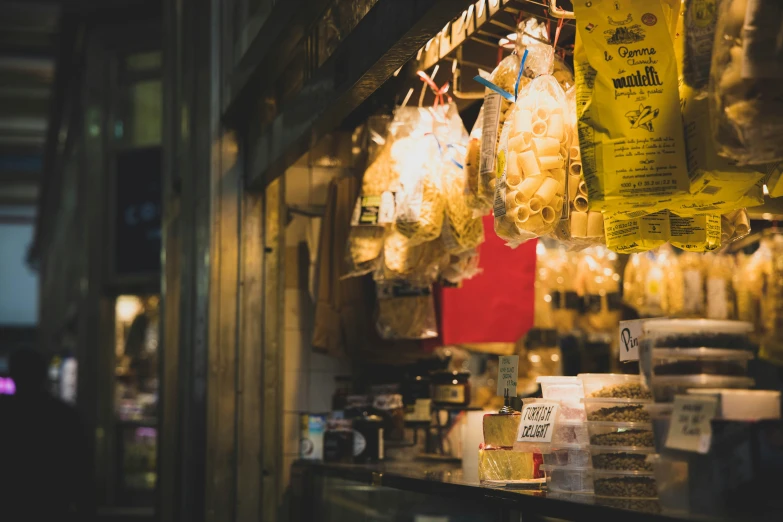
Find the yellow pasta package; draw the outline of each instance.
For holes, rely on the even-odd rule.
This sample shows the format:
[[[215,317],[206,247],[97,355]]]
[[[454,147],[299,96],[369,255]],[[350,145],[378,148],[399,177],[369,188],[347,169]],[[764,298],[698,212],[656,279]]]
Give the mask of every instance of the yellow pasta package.
[[[678,93],[678,72],[671,35],[680,5],[680,0],[593,0],[589,2],[576,2],[577,37],[575,48],[575,67],[577,91],[578,130],[584,176],[588,186],[590,208],[629,218],[637,217],[668,208],[668,202],[674,198],[687,196],[689,186],[682,123]]]
[[[714,250],[721,246],[721,216],[714,214],[702,214],[694,216],[679,216],[670,212],[670,237],[669,241],[674,247],[691,252],[705,252]]]
[[[635,253],[647,251],[665,244],[670,239],[670,229],[669,212],[664,210],[640,218],[626,219],[621,217],[604,215],[604,224],[606,236],[606,244],[609,249],[618,253]]]

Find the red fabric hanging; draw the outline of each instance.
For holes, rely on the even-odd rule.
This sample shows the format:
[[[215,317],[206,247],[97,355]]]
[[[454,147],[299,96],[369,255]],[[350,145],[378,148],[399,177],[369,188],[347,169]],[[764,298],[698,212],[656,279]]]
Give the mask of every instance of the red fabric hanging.
[[[534,287],[536,264],[536,240],[531,240],[514,249],[510,248],[493,232],[493,216],[485,216],[484,221],[486,241],[479,247],[479,265],[483,272],[472,279],[465,281],[461,288],[445,288],[441,290],[439,302],[440,330],[439,345],[498,342],[516,342],[532,327],[534,318]]]

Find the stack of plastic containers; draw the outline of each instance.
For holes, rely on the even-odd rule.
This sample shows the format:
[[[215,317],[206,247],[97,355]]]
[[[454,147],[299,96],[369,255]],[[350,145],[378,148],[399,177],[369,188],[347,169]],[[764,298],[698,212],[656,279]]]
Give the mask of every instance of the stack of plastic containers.
[[[583,382],[577,377],[539,377],[537,381],[541,384],[543,399],[560,401],[560,412],[551,443],[540,447],[544,464],[541,469],[545,471],[549,497],[582,502],[592,502],[593,482],[590,466],[589,437],[586,424],[585,408],[581,401],[584,396]]]
[[[639,375],[607,374],[580,374],[586,396],[582,399],[585,409],[589,437],[592,468],[591,473],[596,503],[618,507],[656,511],[658,507],[658,494],[652,464],[647,457],[654,453],[653,427],[646,406],[652,402],[652,396]]]
[[[689,390],[712,390],[715,394],[725,389],[744,389],[754,386],[754,381],[747,376],[748,363],[753,357],[748,336],[754,327],[746,322],[697,319],[648,320],[643,326],[643,336],[640,346],[640,369],[643,380],[648,385],[655,403],[645,406],[653,427],[655,454],[650,460],[658,478],[660,505],[665,512],[689,511],[689,457],[665,448],[675,396],[687,394]],[[694,463],[699,462],[694,455]]]
[[[754,357],[750,349],[748,335],[753,329],[753,325],[745,322],[698,319],[694,320],[658,320],[646,322],[643,327],[644,333],[640,352],[640,367],[643,375],[652,392],[655,402],[672,402],[676,394],[685,394],[690,388],[720,388],[741,389],[753,386],[753,380],[747,377],[748,361]]]

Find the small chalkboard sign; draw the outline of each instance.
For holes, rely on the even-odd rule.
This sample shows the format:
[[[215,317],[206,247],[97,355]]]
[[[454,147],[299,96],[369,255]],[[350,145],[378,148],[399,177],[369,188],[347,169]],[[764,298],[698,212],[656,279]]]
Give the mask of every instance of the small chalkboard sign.
[[[162,177],[162,163],[161,149],[156,147],[116,152],[116,159],[114,261],[114,274],[119,277],[154,274],[160,273],[161,239]]]

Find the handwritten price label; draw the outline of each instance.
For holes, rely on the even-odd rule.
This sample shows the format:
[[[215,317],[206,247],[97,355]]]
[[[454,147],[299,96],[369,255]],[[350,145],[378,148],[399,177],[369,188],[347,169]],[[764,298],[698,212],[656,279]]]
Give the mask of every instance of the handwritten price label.
[[[620,361],[639,361],[639,341],[642,335],[643,320],[631,320],[629,321],[620,321],[619,332]]]
[[[512,356],[503,356],[499,357],[499,363],[497,385],[497,394],[500,396],[517,397],[517,388],[519,357],[517,354]]]
[[[702,395],[694,396],[676,395],[674,403],[670,426],[666,442],[666,448],[676,449],[704,454],[709,452],[711,441],[711,422],[718,410],[719,400],[718,396]]]

